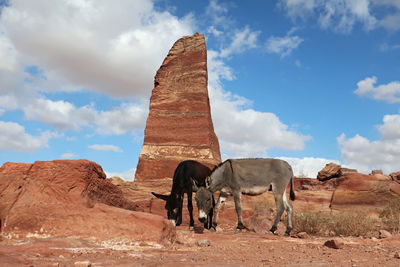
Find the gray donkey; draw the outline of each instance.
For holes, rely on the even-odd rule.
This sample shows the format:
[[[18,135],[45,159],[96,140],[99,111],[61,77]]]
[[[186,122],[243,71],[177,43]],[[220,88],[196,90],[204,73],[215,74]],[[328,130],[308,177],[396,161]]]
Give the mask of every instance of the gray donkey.
[[[276,230],[284,209],[287,211],[287,225],[286,234],[289,235],[292,229],[292,222],[293,210],[286,197],[286,187],[291,180],[290,189],[290,199],[294,201],[295,195],[293,190],[294,186],[294,178],[291,166],[285,161],[277,159],[229,159],[217,166],[206,180],[206,187],[200,187],[197,192],[196,197],[197,204],[199,211],[199,220],[204,223],[207,219],[207,215],[213,207],[212,203],[213,195],[216,191],[220,191],[219,199],[214,208],[213,229],[215,230],[217,223],[218,213],[221,203],[223,203],[228,195],[233,195],[238,222],[237,227],[238,232],[246,227],[243,224],[241,213],[241,194],[252,195],[258,195],[267,191],[272,184],[277,210],[276,218],[270,230],[273,234]]]

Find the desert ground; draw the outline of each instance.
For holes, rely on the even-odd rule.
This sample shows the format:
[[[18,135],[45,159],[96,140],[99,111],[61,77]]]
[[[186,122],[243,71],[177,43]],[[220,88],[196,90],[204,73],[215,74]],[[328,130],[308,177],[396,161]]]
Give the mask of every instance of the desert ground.
[[[173,244],[165,245],[146,243],[95,242],[81,239],[53,238],[43,238],[20,241],[3,239],[0,243],[0,258],[1,266],[380,266],[400,266],[400,236],[395,236],[383,239],[372,238],[334,237],[339,248],[327,247],[324,243],[333,238],[307,236],[302,238],[268,234],[261,234],[250,232],[235,233],[231,225],[225,224],[220,232],[214,233],[206,231],[201,233],[202,227],[196,227],[194,231],[189,231],[186,225],[177,227],[177,235],[176,240]]]

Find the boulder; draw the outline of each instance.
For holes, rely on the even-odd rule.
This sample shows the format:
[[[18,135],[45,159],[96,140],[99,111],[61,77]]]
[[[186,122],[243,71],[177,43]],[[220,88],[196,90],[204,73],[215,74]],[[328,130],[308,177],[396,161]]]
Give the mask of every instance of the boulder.
[[[383,175],[383,171],[381,170],[372,170],[371,173],[371,175],[377,175],[375,174]]]
[[[330,248],[337,249],[341,249],[345,246],[344,245],[343,241],[336,239],[331,239],[333,240],[329,240],[324,243],[325,246]]]
[[[125,240],[130,242],[134,241],[169,242],[173,240],[175,231],[170,222],[160,216],[134,211],[138,205],[124,197],[121,190],[107,179],[101,167],[96,163],[86,160],[57,160],[55,161],[38,161],[32,164],[18,163],[5,163],[0,169],[0,209],[1,231],[2,236],[10,238],[45,237],[75,237],[99,240]]]
[[[390,176],[392,180],[400,182],[400,172],[393,172],[388,176]]]
[[[349,174],[356,173],[357,173],[357,170],[353,169],[345,168],[343,168],[339,165],[335,163],[328,163],[322,170],[318,172],[317,179],[321,181],[325,181],[330,179],[345,176]]]
[[[205,39],[203,35],[197,33],[192,36],[187,36],[180,39],[175,43],[164,60],[155,77],[155,82],[150,101],[150,111],[147,119],[144,137],[144,143],[140,154],[135,176],[135,182],[146,182],[150,180],[172,177],[175,169],[180,161],[191,159],[196,160],[212,168],[221,161],[218,139],[214,131],[211,115],[208,93],[207,54]]]
[[[341,167],[341,166],[335,163],[328,163],[322,170],[318,172],[317,177],[318,180],[323,181],[339,176],[339,171]]]

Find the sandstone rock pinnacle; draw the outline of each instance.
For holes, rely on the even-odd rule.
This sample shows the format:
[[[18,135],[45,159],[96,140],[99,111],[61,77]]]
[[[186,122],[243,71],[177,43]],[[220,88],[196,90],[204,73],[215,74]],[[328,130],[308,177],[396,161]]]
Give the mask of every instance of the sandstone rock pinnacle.
[[[154,87],[150,101],[150,111],[147,119],[143,146],[140,155],[135,176],[135,181],[141,181],[172,177],[175,169],[180,161],[191,159],[196,160],[210,166],[219,163],[221,159],[218,139],[214,131],[211,115],[208,94],[207,53],[204,35],[196,33],[192,36],[187,36],[176,41],[163,62],[155,77]]]

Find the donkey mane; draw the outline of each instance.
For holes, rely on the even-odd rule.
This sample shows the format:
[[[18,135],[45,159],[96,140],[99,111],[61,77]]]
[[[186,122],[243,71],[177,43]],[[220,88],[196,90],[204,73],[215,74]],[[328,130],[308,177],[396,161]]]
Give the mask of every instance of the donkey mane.
[[[232,169],[232,164],[231,159],[229,159],[225,160],[226,161],[221,162],[213,168],[210,175],[215,171],[218,169],[223,165],[228,162],[229,162]],[[242,161],[242,160],[246,161],[251,160],[259,160],[264,158],[242,158],[240,159],[234,159],[237,161]]]
[[[230,159],[228,159],[226,160],[222,162],[221,162],[213,168],[210,175],[215,171],[218,169],[227,162],[229,161],[230,163]]]

